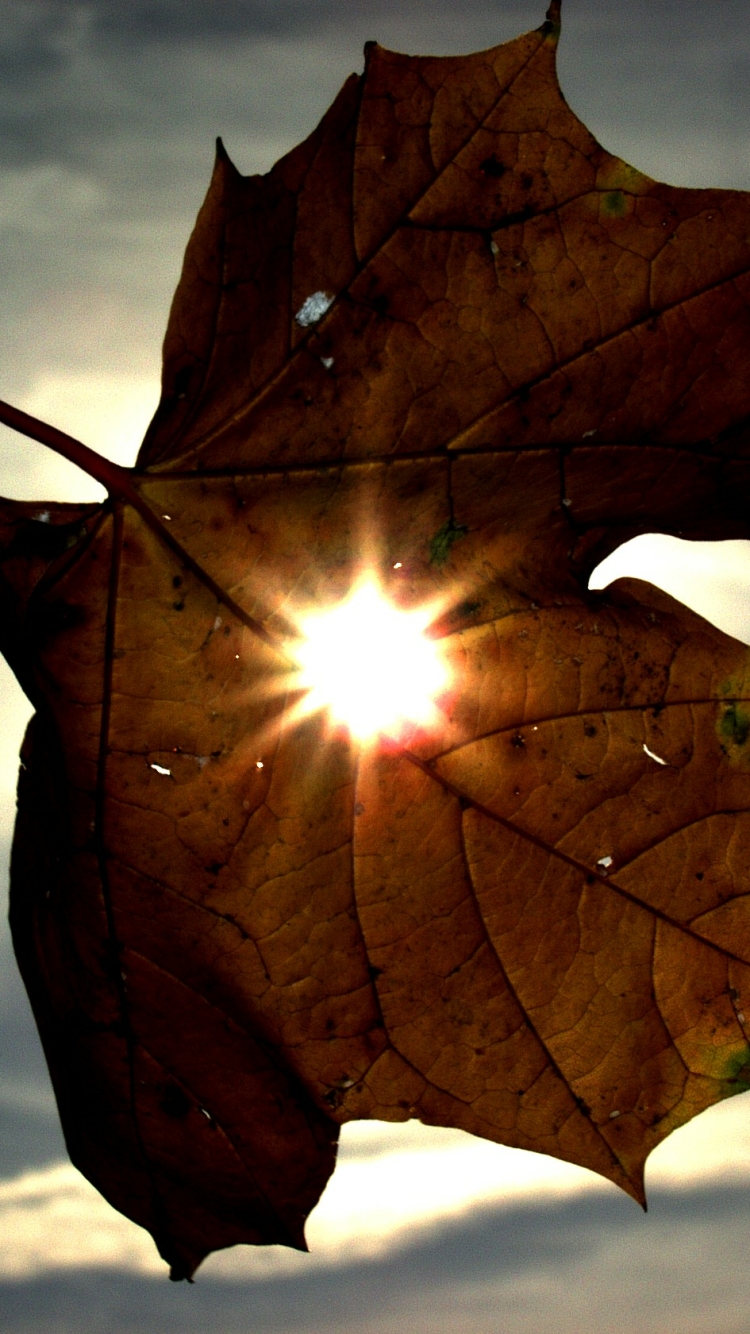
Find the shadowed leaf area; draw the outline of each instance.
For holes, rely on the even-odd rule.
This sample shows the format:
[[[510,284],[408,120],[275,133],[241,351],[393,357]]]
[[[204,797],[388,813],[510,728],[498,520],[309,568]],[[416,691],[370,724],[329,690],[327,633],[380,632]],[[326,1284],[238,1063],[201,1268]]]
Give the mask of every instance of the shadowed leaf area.
[[[674,1127],[750,1083],[750,688],[749,650],[643,582],[621,581],[603,594],[586,591],[590,570],[622,541],[647,530],[703,539],[750,537],[750,195],[674,188],[656,183],[603,150],[566,105],[556,80],[557,9],[538,31],[469,58],[415,58],[369,46],[364,75],[350,78],[316,131],[263,177],[241,178],[222,150],[187,252],[166,335],[163,397],[131,477],[141,505],[115,494],[102,507],[3,505],[3,647],[37,710],[25,743],[12,871],[12,922],[19,962],[39,1021],[72,1159],[116,1207],[151,1231],[175,1278],[189,1276],[208,1252],[240,1242],[304,1247],[304,1223],[334,1168],[338,1125],[355,1118],[417,1119],[584,1164],[642,1200],[645,1157]],[[402,608],[443,601],[433,629],[454,675],[437,723],[361,748],[321,713],[302,718],[288,655],[294,608],[328,605],[348,593],[364,554]]]

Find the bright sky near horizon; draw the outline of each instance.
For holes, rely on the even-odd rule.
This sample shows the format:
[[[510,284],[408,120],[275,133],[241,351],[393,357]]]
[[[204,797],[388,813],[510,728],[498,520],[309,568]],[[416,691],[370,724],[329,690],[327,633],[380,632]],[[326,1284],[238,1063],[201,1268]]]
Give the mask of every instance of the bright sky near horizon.
[[[453,4],[349,0],[226,0],[223,8],[202,0],[148,0],[123,7],[113,0],[0,1],[0,278],[5,323],[0,333],[0,395],[121,462],[131,463],[157,400],[161,337],[184,246],[210,170],[213,136],[220,132],[242,172],[263,170],[312,127],[351,68],[361,67],[361,45],[369,36],[401,49],[469,50],[517,35],[541,21],[545,0],[468,0],[460,22]],[[605,145],[649,172],[672,183],[750,188],[750,43],[741,0],[707,7],[696,0],[636,0],[628,10],[614,0],[567,0],[560,75],[571,104]],[[383,1254],[480,1205],[577,1199],[587,1192],[617,1192],[581,1170],[448,1132],[376,1124],[346,1128],[341,1165],[309,1227],[314,1265],[329,1269]],[[63,1160],[47,1083],[5,939],[0,937],[0,1222],[0,1307],[4,1282],[118,1267],[136,1276],[163,1272],[148,1237],[106,1206]],[[646,537],[614,554],[599,572],[596,587],[623,573],[653,580],[727,631],[750,643],[750,543],[699,545]],[[750,1184],[750,1114],[744,1097],[722,1105],[672,1136],[651,1158],[647,1181],[656,1189]],[[39,500],[99,498],[101,489],[67,463],[0,427],[0,494]],[[29,706],[1,661],[0,845],[9,846],[18,748]],[[208,1262],[216,1277],[307,1274],[306,1258],[274,1252],[233,1252]],[[689,1323],[689,1312],[673,1326],[677,1334],[709,1334],[710,1325]],[[507,1334],[527,1334],[520,1315]],[[647,1293],[641,1329],[650,1332]]]

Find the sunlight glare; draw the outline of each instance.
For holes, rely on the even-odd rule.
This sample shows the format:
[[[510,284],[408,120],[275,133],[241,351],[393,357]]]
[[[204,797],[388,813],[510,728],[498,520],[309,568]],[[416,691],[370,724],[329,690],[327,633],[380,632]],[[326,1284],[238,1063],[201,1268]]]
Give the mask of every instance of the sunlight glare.
[[[435,616],[434,606],[406,611],[391,603],[372,575],[363,577],[342,601],[325,611],[310,613],[299,621],[303,641],[294,651],[301,669],[303,686],[308,692],[305,701],[305,713],[327,708],[334,722],[347,727],[353,738],[360,742],[372,741],[378,733],[397,734],[405,724],[429,725],[436,717],[435,698],[448,687],[449,672],[441,656],[439,643],[426,637],[424,632]]]

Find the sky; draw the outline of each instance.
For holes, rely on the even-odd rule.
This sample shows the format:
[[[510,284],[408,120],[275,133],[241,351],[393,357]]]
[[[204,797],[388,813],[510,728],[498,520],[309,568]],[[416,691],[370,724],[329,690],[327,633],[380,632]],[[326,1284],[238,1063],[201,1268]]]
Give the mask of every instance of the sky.
[[[628,1198],[582,1170],[445,1131],[363,1124],[345,1128],[339,1167],[308,1229],[311,1256],[243,1248],[209,1260],[194,1287],[169,1285],[148,1236],[107,1207],[67,1162],[46,1072],[4,924],[0,930],[0,1331],[57,1334],[78,1330],[307,1334],[469,1331],[474,1334],[526,1334],[546,1328],[580,1334],[747,1334],[746,1260],[750,1238],[750,1095],[727,1102],[681,1130],[656,1151],[646,1171],[651,1210],[644,1216]],[[217,133],[242,173],[263,171],[313,128],[349,72],[362,70],[362,45],[369,39],[412,53],[446,54],[481,49],[540,25],[545,1],[541,0],[174,0],[0,0],[0,397],[51,422],[122,463],[131,463],[158,397],[161,341],[188,234],[209,179]],[[569,103],[605,146],[651,175],[678,185],[750,188],[750,34],[744,0],[565,0],[559,74]],[[615,557],[598,579],[644,573],[750,643],[750,563],[747,544],[676,545],[664,539]],[[88,478],[32,443],[0,427],[0,494],[28,499],[93,499],[102,494]],[[17,752],[29,709],[4,666],[0,678],[0,864],[5,874],[12,827]]]

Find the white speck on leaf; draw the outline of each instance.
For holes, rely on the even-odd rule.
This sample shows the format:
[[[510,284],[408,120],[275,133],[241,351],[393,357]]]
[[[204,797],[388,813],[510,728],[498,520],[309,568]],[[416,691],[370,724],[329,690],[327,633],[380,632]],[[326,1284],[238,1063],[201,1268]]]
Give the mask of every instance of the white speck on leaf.
[[[162,519],[166,521],[171,521],[171,515],[166,514],[162,514]]]
[[[199,769],[202,770],[209,761],[209,756],[197,756],[196,759]]]
[[[156,763],[152,763],[148,766],[158,774],[164,776],[172,776],[171,770]]]
[[[620,1110],[615,1110],[610,1113],[610,1119],[614,1119],[618,1118],[621,1114]]]
[[[305,328],[316,325],[333,303],[334,297],[321,290],[309,295],[295,316],[296,321],[300,327]]]
[[[328,370],[332,368],[334,364],[334,357],[321,357],[320,360],[322,365]]]
[[[256,760],[256,768],[261,771],[264,767],[264,763],[262,760],[258,760],[257,762]]]
[[[584,433],[582,437],[584,439],[590,438],[596,435],[597,433],[596,429],[592,429]]]
[[[643,750],[646,755],[660,765],[668,767],[668,762],[650,750],[644,742],[643,746]]]
[[[48,524],[50,521],[50,510],[44,510],[35,516],[36,521]]]
[[[596,864],[605,874],[613,864],[613,859],[609,854],[598,859]]]
[[[213,632],[219,629],[222,623],[222,619],[219,615],[215,619],[213,626]]]

